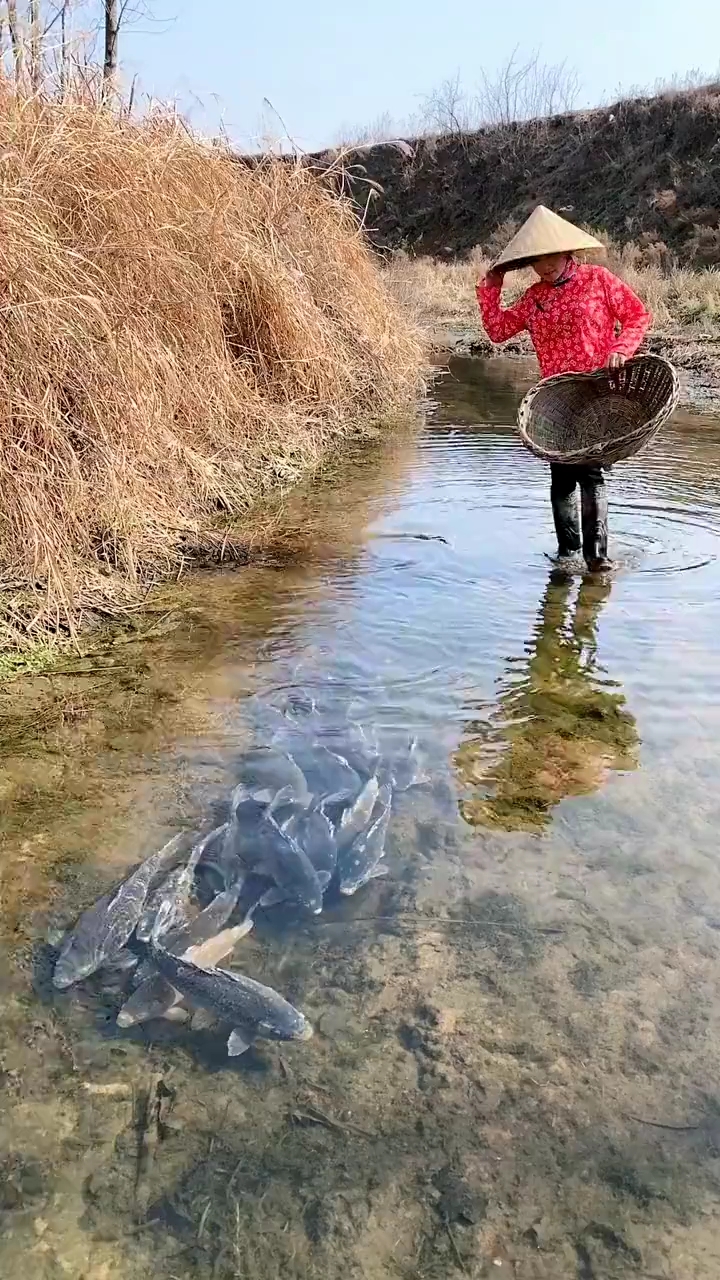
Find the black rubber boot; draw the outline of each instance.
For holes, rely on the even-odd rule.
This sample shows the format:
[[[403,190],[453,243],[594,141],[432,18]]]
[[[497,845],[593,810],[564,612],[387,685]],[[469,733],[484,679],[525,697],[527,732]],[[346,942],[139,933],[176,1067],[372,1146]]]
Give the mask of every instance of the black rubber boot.
[[[578,517],[577,499],[575,492],[560,496],[551,490],[551,503],[558,544],[558,557],[563,558],[571,556],[580,551],[581,547],[580,527]]]
[[[612,567],[607,555],[608,547],[608,503],[604,482],[601,477],[599,483],[581,484],[582,549],[584,558],[590,571],[595,572]]]

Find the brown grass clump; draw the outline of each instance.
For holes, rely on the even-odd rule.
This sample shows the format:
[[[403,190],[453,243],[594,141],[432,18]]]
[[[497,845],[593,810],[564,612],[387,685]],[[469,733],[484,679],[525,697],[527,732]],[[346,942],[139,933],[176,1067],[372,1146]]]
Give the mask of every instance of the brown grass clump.
[[[226,150],[195,139],[176,117],[154,117],[135,123],[86,103],[22,99],[0,83],[0,637],[0,646],[51,626],[75,628],[88,610],[113,610],[119,600],[133,600],[145,582],[178,569],[186,548],[221,540],[217,515],[243,513],[268,489],[293,483],[344,438],[366,433],[372,421],[407,407],[418,389],[421,352],[416,334],[390,298],[348,205],[333,197],[307,168],[271,160],[252,167],[237,163]]]

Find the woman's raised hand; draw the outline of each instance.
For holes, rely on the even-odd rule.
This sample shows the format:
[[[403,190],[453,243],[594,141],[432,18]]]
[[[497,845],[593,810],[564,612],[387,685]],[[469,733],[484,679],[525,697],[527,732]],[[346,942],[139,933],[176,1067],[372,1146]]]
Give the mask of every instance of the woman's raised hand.
[[[505,270],[503,267],[496,267],[490,269],[486,274],[483,280],[483,284],[488,287],[495,288],[501,288],[504,280]]]

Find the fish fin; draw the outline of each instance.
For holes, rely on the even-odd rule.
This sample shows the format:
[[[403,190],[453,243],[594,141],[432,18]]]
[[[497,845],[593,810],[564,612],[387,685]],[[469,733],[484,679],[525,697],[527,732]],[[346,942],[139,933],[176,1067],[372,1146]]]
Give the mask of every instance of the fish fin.
[[[152,927],[154,923],[154,918],[142,919],[136,927],[135,934],[136,939],[144,944],[149,943],[152,933]]]
[[[258,907],[267,908],[283,903],[287,900],[287,892],[280,888],[275,886],[266,891],[260,899],[257,905]]]
[[[345,788],[325,796],[320,802],[318,807],[323,811],[326,805],[343,801],[349,801],[353,798],[351,791]]]
[[[184,1023],[188,1021],[190,1015],[188,1010],[179,1005],[173,1005],[164,1012],[161,1016],[164,1020],[175,1023]]]
[[[239,925],[235,927],[237,939],[238,941],[252,931],[254,927],[254,919],[251,911],[249,911]]]
[[[316,871],[317,878],[321,888],[324,890],[329,884],[332,879],[332,872],[325,870]]]
[[[102,971],[109,970],[114,970],[122,972],[126,972],[137,967],[140,957],[127,948],[122,949],[108,956],[101,967]]]
[[[267,817],[271,819],[277,827],[281,826],[276,821],[274,816],[277,811],[285,805],[291,803],[295,795],[293,787],[289,785],[278,790],[274,797],[268,791],[269,801],[269,806],[267,812]]]
[[[217,958],[222,959],[231,954],[240,939],[248,934],[253,928],[253,921],[251,916],[247,916],[239,925],[228,927],[212,937],[188,947],[182,954],[181,959],[194,964],[199,968],[208,969],[214,968],[218,962]]]
[[[184,870],[184,878],[186,882],[191,885],[194,877],[195,869],[198,865],[207,849],[228,824],[222,824],[221,826],[214,829],[194,844],[189,855],[186,866]]]
[[[247,1033],[236,1028],[231,1032],[227,1042],[228,1056],[230,1057],[239,1056],[246,1052],[250,1047],[251,1041],[245,1038]]]
[[[388,874],[388,867],[379,863],[370,873],[367,880],[374,879],[378,879],[386,877]]]
[[[234,816],[237,810],[244,800],[250,797],[250,793],[244,783],[240,783],[231,791],[230,804],[231,814]]]
[[[190,1022],[191,1030],[196,1031],[205,1030],[213,1026],[217,1020],[216,1016],[209,1010],[200,1008],[193,1011]]]
[[[167,899],[163,901],[158,909],[151,932],[150,943],[151,948],[155,948],[160,947],[160,940],[163,934],[169,930],[175,906],[173,899]]]

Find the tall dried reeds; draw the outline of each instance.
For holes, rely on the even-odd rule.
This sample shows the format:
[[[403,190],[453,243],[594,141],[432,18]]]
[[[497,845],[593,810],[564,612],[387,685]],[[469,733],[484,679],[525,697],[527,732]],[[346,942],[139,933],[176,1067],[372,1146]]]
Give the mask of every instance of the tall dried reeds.
[[[138,124],[89,103],[24,98],[0,82],[0,615],[5,621],[5,639],[52,626],[75,627],[87,609],[108,608],[137,592],[148,579],[174,571],[187,544],[198,545],[221,513],[244,513],[267,489],[294,482],[336,444],[412,401],[418,387],[421,351],[415,332],[391,299],[349,207],[332,195],[305,166],[267,160],[254,167],[238,163],[226,149],[199,141],[175,116],[151,116]]]

